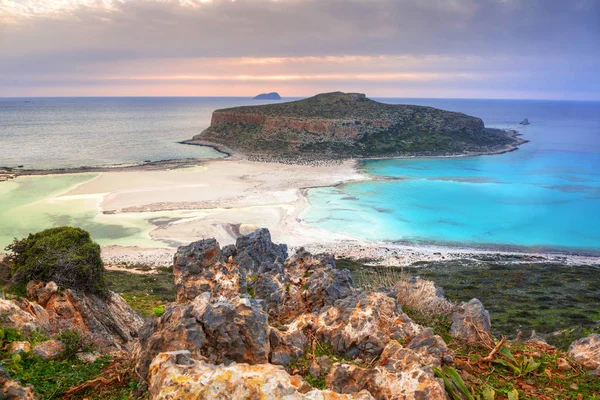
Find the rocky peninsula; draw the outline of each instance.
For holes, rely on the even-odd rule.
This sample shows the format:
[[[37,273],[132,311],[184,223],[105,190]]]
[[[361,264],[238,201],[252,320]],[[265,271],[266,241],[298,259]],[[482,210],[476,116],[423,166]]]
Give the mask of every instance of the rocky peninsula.
[[[460,113],[446,111],[430,107],[379,103],[368,98],[364,94],[335,92],[322,94],[302,100],[277,104],[229,108],[214,111],[210,127],[187,143],[194,144],[210,144],[247,155],[251,157],[285,159],[309,159],[328,160],[333,159],[414,156],[450,156],[501,153],[512,150],[525,141],[510,133],[501,130],[485,128],[483,120]]]

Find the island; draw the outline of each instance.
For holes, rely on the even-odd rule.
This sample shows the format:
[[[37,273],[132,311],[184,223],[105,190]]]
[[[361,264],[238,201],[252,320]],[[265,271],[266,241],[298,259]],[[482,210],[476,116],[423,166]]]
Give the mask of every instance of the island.
[[[336,159],[414,156],[452,156],[500,153],[514,150],[525,141],[518,138],[516,132],[486,128],[481,119],[456,112],[452,112],[424,106],[386,104],[369,99],[364,94],[335,92],[317,95],[303,100],[274,104],[228,108],[214,111],[210,127],[186,143],[212,145],[229,153],[240,153],[251,157],[286,159]]]
[[[531,123],[528,120],[528,118],[525,118],[524,120],[519,123],[519,124],[524,125],[528,125]]]
[[[253,98],[255,100],[281,100],[281,96],[276,92],[273,92],[269,93],[263,93],[258,95]]]

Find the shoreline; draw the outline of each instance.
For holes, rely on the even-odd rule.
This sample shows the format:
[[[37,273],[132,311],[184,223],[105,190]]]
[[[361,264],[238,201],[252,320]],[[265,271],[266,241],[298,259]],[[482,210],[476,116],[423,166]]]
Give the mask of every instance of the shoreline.
[[[336,159],[316,159],[299,157],[295,159],[271,159],[267,158],[261,159],[267,155],[248,155],[231,149],[225,145],[205,140],[198,140],[194,139],[176,142],[183,145],[200,146],[209,147],[225,156],[217,158],[198,158],[170,159],[138,163],[130,163],[90,166],[50,168],[46,169],[37,168],[31,169],[7,167],[0,166],[0,182],[13,179],[19,176],[46,175],[51,175],[96,172],[140,171],[172,169],[189,167],[208,162],[229,160],[283,164],[295,164],[299,165],[312,164],[318,165],[327,164],[338,164],[348,161],[354,161],[359,162],[373,160],[418,159],[457,158],[504,154],[518,150],[520,146],[531,141],[519,138],[522,134],[515,130],[502,130],[509,136],[517,141],[497,150],[486,152],[478,152],[450,155],[426,155],[412,156],[408,155],[396,156],[367,157],[355,158],[351,157]]]
[[[184,144],[210,146],[227,154],[224,158],[203,159],[166,160],[143,164],[42,170],[19,170],[20,175],[44,175],[100,172],[98,177],[59,194],[56,198],[75,196],[100,196],[99,214],[118,222],[120,218],[141,218],[142,213],[154,213],[158,216],[170,212],[188,213],[168,218],[166,222],[152,221],[148,239],[156,243],[157,247],[145,247],[110,245],[102,246],[108,264],[124,264],[146,263],[151,265],[162,264],[171,260],[177,244],[214,236],[224,245],[233,243],[238,235],[249,233],[253,228],[266,227],[272,231],[274,241],[288,244],[292,247],[303,247],[316,252],[332,252],[341,257],[368,258],[392,265],[406,265],[418,261],[468,257],[474,254],[493,255],[512,255],[577,264],[585,263],[600,264],[600,252],[566,248],[556,249],[551,247],[465,243],[408,242],[400,241],[373,241],[356,237],[340,232],[333,232],[308,224],[301,219],[301,215],[310,205],[307,194],[310,189],[363,181],[390,180],[396,178],[372,176],[361,170],[360,163],[370,159],[353,159],[337,160],[324,164],[292,164],[254,161],[244,159],[229,149],[207,142]],[[449,158],[475,156],[484,154],[469,155],[402,157],[394,158]],[[516,150],[524,141],[502,149],[502,153]],[[510,135],[519,136],[517,131],[509,131]]]

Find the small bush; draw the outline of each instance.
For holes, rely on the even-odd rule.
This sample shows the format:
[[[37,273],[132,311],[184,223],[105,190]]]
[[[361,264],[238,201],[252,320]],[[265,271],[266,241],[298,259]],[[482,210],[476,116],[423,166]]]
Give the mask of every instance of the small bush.
[[[9,258],[14,267],[15,273],[14,279],[20,283],[25,283],[31,280],[37,280],[45,282],[55,281],[61,289],[74,289],[99,294],[107,294],[107,287],[104,277],[104,267],[100,255],[100,246],[91,240],[89,233],[81,229],[65,226],[45,230],[22,239],[15,239],[13,243],[6,248],[10,253]]]
[[[84,341],[79,331],[75,329],[70,329],[60,332],[56,337],[56,339],[63,343],[64,347],[63,358],[68,359],[73,358],[77,353],[83,350],[85,346]]]
[[[152,312],[155,316],[159,318],[163,315],[165,311],[164,306],[157,306],[159,307],[154,307],[152,310]]]

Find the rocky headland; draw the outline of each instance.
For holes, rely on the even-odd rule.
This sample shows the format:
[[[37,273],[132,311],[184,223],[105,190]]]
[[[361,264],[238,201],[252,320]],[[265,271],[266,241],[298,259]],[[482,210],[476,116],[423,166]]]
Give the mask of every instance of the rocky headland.
[[[368,99],[364,94],[335,92],[322,94],[306,99],[278,104],[238,107],[214,111],[210,127],[186,144],[213,144],[253,158],[266,159],[309,159],[313,160],[355,158],[422,156],[451,156],[500,153],[513,150],[525,141],[516,137],[515,132],[509,133],[501,130],[485,128],[482,120],[465,114],[421,106],[384,104]]]
[[[290,256],[286,245],[272,243],[269,231],[263,228],[237,239],[235,244],[221,247],[215,239],[201,240],[179,248],[173,260],[172,276],[176,299],[155,312],[155,316],[142,316],[129,307],[120,295],[110,292],[99,295],[76,289],[61,289],[53,282],[29,281],[22,295],[7,294],[0,301],[2,358],[12,360],[0,377],[0,398],[35,399],[44,381],[33,380],[30,369],[38,363],[61,363],[70,344],[63,332],[77,330],[95,350],[76,349],[73,356],[93,365],[106,365],[98,375],[60,392],[61,398],[122,398],[113,393],[129,393],[130,398],[173,399],[407,399],[530,398],[543,399],[576,398],[578,394],[594,397],[600,393],[596,377],[600,364],[598,335],[591,335],[572,344],[567,353],[558,351],[532,333],[520,333],[514,342],[493,338],[489,314],[478,299],[458,304],[449,302],[431,282],[416,278],[389,279],[388,284],[366,290],[356,287],[349,271],[340,267],[332,255],[313,255],[300,248]],[[10,339],[6,333],[18,330],[20,340]],[[79,369],[83,361],[67,361]],[[41,398],[60,398],[53,395],[44,394]]]

